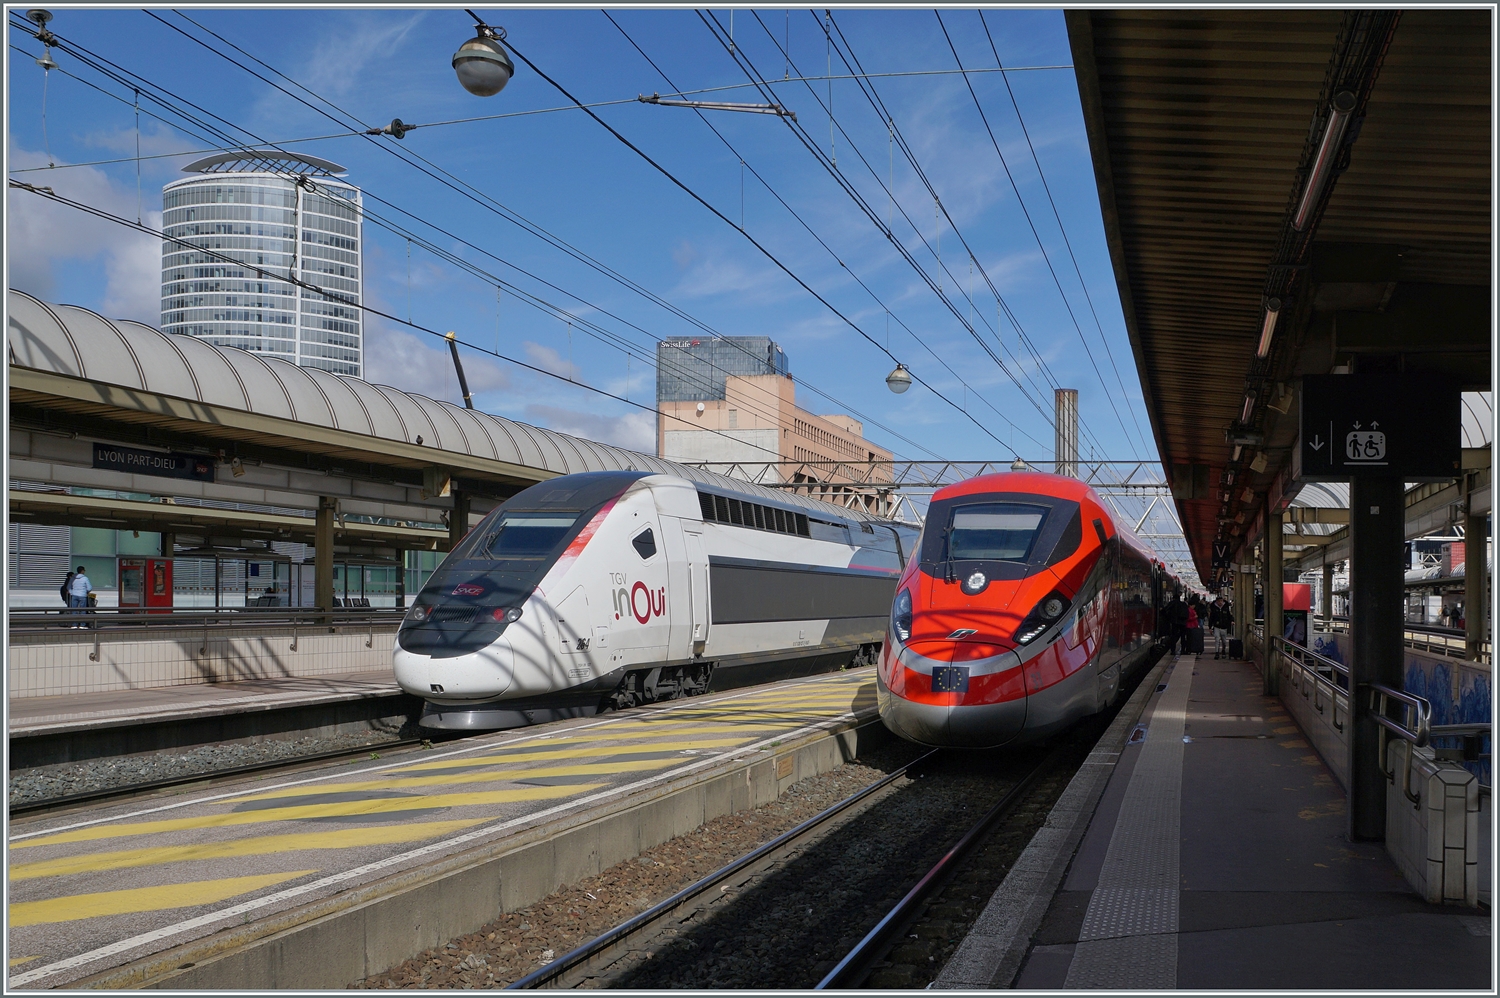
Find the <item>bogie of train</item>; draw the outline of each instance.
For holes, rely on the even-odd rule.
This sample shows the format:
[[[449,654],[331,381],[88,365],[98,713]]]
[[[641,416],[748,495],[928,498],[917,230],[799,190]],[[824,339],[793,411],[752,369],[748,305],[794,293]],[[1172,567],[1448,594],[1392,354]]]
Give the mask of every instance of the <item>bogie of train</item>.
[[[1157,611],[1173,581],[1147,546],[1113,516],[1094,491],[1072,478],[1032,473],[1009,473],[975,478],[935,493],[917,549],[900,578],[877,673],[879,709],[885,725],[903,738],[927,745],[981,747],[1016,744],[1044,737],[1108,706],[1118,694],[1125,676],[1148,661],[1159,646]]]
[[[477,730],[509,727],[688,695],[788,675],[805,674],[876,656],[899,567],[917,532],[828,506],[826,514],[724,481],[716,488],[666,474],[603,472],[560,477],[531,487],[494,510],[457,545],[417,596],[398,633],[394,664],[399,685],[427,701],[421,724],[434,729]]]

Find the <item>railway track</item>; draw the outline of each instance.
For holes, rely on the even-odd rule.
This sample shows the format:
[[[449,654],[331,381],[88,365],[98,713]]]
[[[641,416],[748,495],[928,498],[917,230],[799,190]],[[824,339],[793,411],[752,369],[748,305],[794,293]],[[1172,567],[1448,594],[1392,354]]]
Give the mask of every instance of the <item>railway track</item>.
[[[904,778],[909,771],[939,754],[935,749],[902,766],[880,780],[850,796],[658,904],[508,986],[512,989],[562,988],[573,987],[597,977],[597,972],[614,962],[644,939],[659,933],[670,920],[681,921],[699,911],[707,910],[725,893],[759,875],[805,844],[809,836]]]
[[[722,940],[746,938],[757,919],[756,912],[733,912],[736,903],[759,899],[750,907],[794,909],[811,917],[815,912],[800,899],[801,867],[824,865],[819,850],[839,851],[838,842],[860,839],[864,816],[876,816],[893,794],[927,783],[918,796],[966,795],[973,783],[963,778],[944,780],[943,770],[958,770],[976,754],[931,751],[622,924],[509,985],[516,989],[591,987],[656,988],[674,986],[724,986],[743,982],[718,978],[696,958],[722,945]],[[1002,779],[1008,789],[963,835],[943,839],[950,844],[927,872],[889,908],[856,903],[859,930],[875,923],[838,961],[822,960],[833,968],[798,982],[781,978],[764,986],[858,987],[920,913],[931,895],[942,888],[965,857],[1026,798],[1040,776],[1056,765],[1070,745],[1027,754],[1020,775]],[[945,817],[968,807],[950,800],[945,808],[928,806],[928,826],[944,826]],[[827,925],[808,925],[807,937],[828,932]],[[911,829],[910,815],[901,814],[892,823]],[[885,879],[900,883],[899,871]],[[789,892],[793,899],[771,900]],[[799,961],[815,969],[818,962]],[[709,970],[707,981],[697,976]]]
[[[12,820],[22,817],[37,817],[115,801],[125,801],[175,788],[212,786],[217,783],[242,777],[280,771],[294,772],[303,767],[333,761],[356,758],[430,743],[421,738],[409,738],[351,748],[266,761],[247,765],[178,776],[13,804],[7,809],[8,817]]]
[[[1111,710],[1074,728],[1046,747],[998,752],[929,752],[787,832],[509,985],[517,989],[589,987],[651,989],[675,987],[922,988],[933,979],[1114,715]]]

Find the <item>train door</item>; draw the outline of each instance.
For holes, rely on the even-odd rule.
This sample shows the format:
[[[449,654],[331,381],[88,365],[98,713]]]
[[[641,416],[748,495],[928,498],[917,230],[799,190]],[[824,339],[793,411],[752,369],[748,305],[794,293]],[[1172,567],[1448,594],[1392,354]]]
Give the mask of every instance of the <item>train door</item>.
[[[632,496],[613,513],[624,532],[624,543],[614,550],[610,573],[615,591],[611,606],[612,627],[609,636],[612,649],[622,654],[615,664],[630,667],[644,664],[657,665],[670,657],[669,645],[672,610],[668,596],[670,581],[668,563],[671,552],[663,538],[663,523],[671,523],[670,518],[659,518],[649,494],[642,492]]]
[[[668,582],[667,589],[668,599],[671,604],[667,659],[672,660],[686,659],[691,656],[692,608],[691,572],[684,538],[683,521],[677,517],[663,516],[660,521],[662,526],[662,539],[667,560]]]
[[[690,644],[692,655],[704,655],[711,626],[711,601],[709,564],[701,531],[692,530],[688,523],[683,522],[683,537],[685,542],[690,594],[689,600],[691,619]]]

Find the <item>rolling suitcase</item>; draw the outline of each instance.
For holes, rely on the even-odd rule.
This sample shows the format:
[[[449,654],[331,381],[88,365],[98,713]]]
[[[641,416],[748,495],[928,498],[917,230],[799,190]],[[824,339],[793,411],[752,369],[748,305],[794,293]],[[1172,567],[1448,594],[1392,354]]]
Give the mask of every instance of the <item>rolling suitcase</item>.
[[[1200,627],[1189,631],[1190,649],[1190,653],[1195,654],[1204,654],[1204,629]]]
[[[1229,658],[1238,660],[1244,658],[1243,639],[1233,638],[1228,641]]]

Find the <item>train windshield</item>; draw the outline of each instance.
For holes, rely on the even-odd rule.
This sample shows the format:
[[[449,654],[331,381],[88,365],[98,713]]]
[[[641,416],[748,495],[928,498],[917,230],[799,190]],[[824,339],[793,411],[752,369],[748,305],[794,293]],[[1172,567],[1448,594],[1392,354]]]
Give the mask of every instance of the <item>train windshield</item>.
[[[989,493],[958,496],[932,501],[920,542],[920,562],[927,573],[950,575],[956,562],[965,565],[963,570],[980,569],[992,580],[1018,580],[1072,555],[1078,550],[1082,533],[1078,502],[1035,493]]]
[[[578,520],[581,514],[570,512],[531,512],[506,510],[493,525],[484,548],[484,555],[495,560],[529,559],[542,558],[553,552]]]
[[[951,560],[1013,561],[1024,562],[1028,560],[1048,509],[1041,507],[1010,503],[983,503],[954,507],[949,527],[948,554]]]

